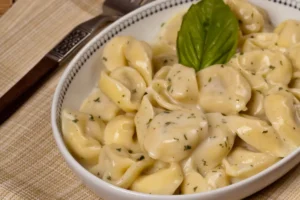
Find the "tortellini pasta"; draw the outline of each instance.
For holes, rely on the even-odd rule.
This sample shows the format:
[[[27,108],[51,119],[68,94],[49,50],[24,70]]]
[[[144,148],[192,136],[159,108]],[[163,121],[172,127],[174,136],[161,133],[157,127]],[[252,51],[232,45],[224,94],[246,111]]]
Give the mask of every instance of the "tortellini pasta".
[[[183,15],[184,17],[185,11],[182,11],[171,19],[161,24],[161,30],[159,34],[159,38],[158,42],[154,45],[153,46],[153,65],[155,72],[156,72],[166,65],[171,66],[179,62],[176,53],[176,45],[178,32],[181,26]]]
[[[189,172],[191,173],[186,174],[183,182],[181,186],[181,190],[183,194],[189,194],[203,192],[208,191],[211,189],[209,185],[203,176],[199,173],[195,171]]]
[[[125,48],[125,56],[128,60],[130,66],[134,67],[142,76],[145,80],[148,86],[149,85],[152,79],[152,50],[148,44],[147,43],[135,40],[131,40],[127,45]]]
[[[61,115],[62,135],[66,144],[70,151],[83,167],[96,176],[113,185],[137,192],[156,195],[191,194],[214,190],[241,181],[262,171],[300,147],[300,22],[295,20],[288,20],[282,23],[274,30],[266,12],[244,0],[224,0],[236,16],[239,23],[239,42],[236,54],[226,63],[209,66],[196,72],[195,69],[180,64],[176,50],[177,34],[180,28],[185,11],[178,13],[174,18],[159,25],[161,30],[155,43],[149,44],[129,36],[117,36],[110,40],[103,49],[101,57],[105,69],[101,71],[99,82],[77,110],[64,109]]]
[[[300,78],[296,78],[294,79],[293,79],[289,85],[291,88],[289,88],[289,91],[296,97],[300,100]]]
[[[293,67],[296,72],[300,71],[300,55],[299,57],[300,53],[300,41],[298,44],[294,45],[293,46],[289,48],[288,52],[288,56],[290,59],[292,63]]]
[[[155,76],[151,86],[147,90],[151,98],[155,100],[159,106],[169,110],[177,110],[183,107],[188,108],[194,107],[198,99],[198,87],[194,69],[190,68],[177,64],[172,66],[166,66],[157,72]]]
[[[288,147],[292,150],[300,146],[300,117],[299,113],[300,108],[300,104],[295,102],[293,95],[287,92],[283,91],[271,94],[265,98],[265,102],[264,102],[266,114],[269,120],[272,124],[274,128],[282,139],[284,143],[286,143]]]
[[[142,76],[147,84],[150,84],[152,77],[152,50],[150,46],[146,43],[142,41],[139,41],[131,37],[125,36],[119,36],[112,39],[105,47],[103,51],[102,59],[108,71],[113,71],[117,68],[126,66],[130,66],[137,70]]]
[[[226,117],[219,113],[210,113],[206,115],[208,121],[209,127],[208,131],[209,137],[205,138],[207,139],[201,143],[194,152],[192,156],[193,161],[197,168],[200,173],[204,175],[208,173],[208,171],[216,167],[221,164],[223,158],[225,158],[229,153],[234,143],[235,137],[235,133],[230,130],[227,125],[227,117]]]
[[[102,59],[107,70],[112,71],[118,67],[122,67],[127,65],[127,63],[126,59],[124,55],[124,49],[128,42],[134,38],[126,36],[122,36],[120,37],[116,37],[109,41],[103,50]]]
[[[285,87],[288,85],[291,80],[292,76],[292,67],[291,63],[287,57],[282,53],[278,51],[262,50],[258,50],[254,51],[248,52],[238,55],[229,62],[229,65],[234,67],[240,71],[250,83],[252,88],[261,92],[266,93],[272,86],[277,85]]]
[[[146,96],[144,96],[140,107],[134,119],[136,127],[137,134],[137,138],[139,143],[142,150],[144,150],[145,136],[148,129],[149,124],[156,114],[155,109],[152,105],[148,97]]]
[[[74,154],[75,156],[79,158],[82,162],[90,164],[97,163],[99,155],[102,149],[101,144],[102,139],[105,125],[101,120],[94,116],[82,113],[69,110],[63,110],[61,118],[62,120],[62,131],[64,139],[67,145]]]
[[[159,36],[159,43],[161,44],[165,44],[169,45],[174,48],[176,47],[177,35],[181,25],[183,16],[187,12],[183,12],[183,11],[181,12],[175,16],[170,20],[162,24],[162,29]]]
[[[224,187],[230,184],[230,179],[226,172],[224,168],[220,166],[217,167],[207,172],[206,177],[206,179],[211,188],[215,189]]]
[[[167,65],[171,66],[176,64],[178,63],[178,59],[175,53],[164,53],[159,55],[158,55],[153,58],[153,63],[154,71],[156,72],[160,70],[161,68],[166,66]]]
[[[99,157],[99,164],[93,168],[93,172],[104,180],[120,187],[125,188],[129,188],[136,179],[141,173],[145,169],[152,165],[154,161],[145,153],[132,153],[127,149],[121,145],[113,144],[105,145]]]
[[[262,31],[265,23],[263,14],[259,11],[259,9],[245,0],[224,0],[227,5],[228,5],[235,14],[239,21],[241,30],[242,30],[243,34],[257,33],[258,32]]]
[[[230,184],[230,180],[224,169],[220,168],[215,168],[217,169],[212,170],[207,173],[206,177],[204,177],[199,173],[195,171],[189,173],[185,176],[184,181],[181,186],[181,190],[182,194],[190,194],[208,191],[219,188],[224,187]]]
[[[258,152],[253,152],[243,148],[239,147],[237,147],[230,153],[228,157],[223,160],[223,164],[225,168],[226,173],[234,180],[234,182],[242,180],[256,174],[266,168],[278,161],[280,159],[269,154]]]
[[[146,193],[151,194],[158,194],[169,195],[173,194],[183,181],[183,176],[181,166],[176,163],[171,163],[169,167],[159,170],[158,171],[148,175],[143,175],[136,179],[134,183],[132,185],[130,189],[134,191]]]
[[[84,101],[81,106],[80,111],[86,113],[91,114],[100,118],[105,121],[108,121],[115,117],[120,111],[120,108],[107,97],[99,88],[95,88],[91,93]],[[102,111],[105,109],[105,112]]]
[[[251,34],[247,35],[243,44],[242,50],[243,52],[247,52],[252,51],[265,49],[276,50],[284,52],[287,50],[285,48],[281,48],[279,47],[277,42],[278,40],[278,34],[274,33],[253,33],[255,34]]]
[[[134,120],[132,116],[120,115],[111,120],[106,126],[104,133],[103,139],[103,143],[106,144],[118,144],[122,145],[128,149],[129,149],[134,152],[141,152],[140,147],[140,146],[135,138],[136,138],[135,127]]]
[[[152,166],[146,169],[143,173],[145,175],[149,175],[157,172],[163,169],[169,168],[170,167],[170,163],[168,163],[158,160],[156,160]]]
[[[206,137],[207,133],[207,123],[205,115],[199,110],[182,110],[180,111],[169,111],[160,113],[150,120],[145,134],[145,138],[144,148],[153,159],[157,159],[161,160],[165,162],[176,162],[180,161],[189,156],[192,152],[202,140]]]
[[[249,115],[257,117],[261,119],[266,119],[264,108],[264,94],[263,94],[259,91],[252,91],[252,95],[250,100],[247,105],[247,109],[246,113]]]
[[[123,68],[118,68],[112,71],[109,76],[106,72],[102,72],[99,82],[99,86],[102,91],[117,105],[123,110],[127,112],[131,112],[137,110],[139,106],[143,96],[146,90],[146,84],[141,76],[135,69],[128,67],[121,67]]]
[[[183,166],[184,174],[185,177],[180,189],[181,189],[182,194],[189,194],[203,192],[219,188],[224,187],[230,184],[230,179],[229,177],[222,166],[218,166],[212,169],[207,171],[208,172],[204,175],[201,174],[198,169],[193,162],[192,158],[188,158],[190,159],[185,160],[182,165]]]
[[[220,112],[224,114],[235,114],[246,109],[246,105],[251,97],[251,88],[249,84],[245,78],[235,69],[229,66],[225,65],[216,65],[204,69],[198,72],[197,76],[199,83],[200,92],[199,101],[200,106],[207,112]]]
[[[285,157],[289,153],[285,147],[277,132],[276,132],[272,126],[268,125],[268,123],[262,120],[251,117],[229,116],[227,119],[230,130],[235,133],[243,140],[248,144],[252,146],[261,152],[265,152],[277,157]]]
[[[279,36],[278,40],[277,42],[279,46],[287,48],[299,43],[300,43],[300,22],[295,20],[287,20],[283,22],[275,29],[275,34],[276,32]]]

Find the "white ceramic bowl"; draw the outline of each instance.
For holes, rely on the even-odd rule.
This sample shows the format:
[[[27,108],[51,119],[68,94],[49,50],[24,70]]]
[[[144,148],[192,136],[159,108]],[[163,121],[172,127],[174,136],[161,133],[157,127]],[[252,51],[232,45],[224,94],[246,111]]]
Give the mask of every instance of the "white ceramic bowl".
[[[139,9],[127,15],[111,25],[99,34],[82,49],[69,65],[63,75],[57,87],[53,100],[51,117],[54,136],[59,149],[69,166],[74,172],[88,187],[105,200],[114,200],[118,199],[129,200],[136,200],[140,199],[147,200],[217,200],[215,199],[229,200],[240,199],[250,195],[262,189],[282,176],[290,170],[300,162],[300,149],[294,152],[274,165],[258,174],[238,183],[216,190],[197,194],[169,196],[151,195],[139,193],[127,190],[114,186],[103,181],[87,171],[74,159],[66,147],[62,137],[61,130],[60,113],[63,108],[79,109],[81,103],[96,84],[101,70],[104,66],[101,65],[100,56],[101,51],[106,42],[116,35],[130,35],[142,40],[149,42],[153,42],[157,35],[161,24],[170,18],[177,12],[189,7],[194,0],[158,0]],[[296,19],[300,20],[300,4],[293,0],[251,0],[249,1],[267,10],[274,25],[276,25],[286,19]]]

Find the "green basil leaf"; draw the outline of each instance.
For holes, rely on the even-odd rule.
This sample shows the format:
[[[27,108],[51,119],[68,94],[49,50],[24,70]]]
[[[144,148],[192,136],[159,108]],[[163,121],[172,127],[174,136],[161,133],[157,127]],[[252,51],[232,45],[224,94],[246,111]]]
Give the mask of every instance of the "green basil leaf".
[[[238,42],[238,20],[228,6],[221,0],[203,0],[195,4],[193,4],[183,18],[183,21],[179,33],[178,31],[177,46],[177,52],[180,63],[186,66],[193,67],[196,71],[215,64],[223,64],[229,61],[232,56],[236,53]]]

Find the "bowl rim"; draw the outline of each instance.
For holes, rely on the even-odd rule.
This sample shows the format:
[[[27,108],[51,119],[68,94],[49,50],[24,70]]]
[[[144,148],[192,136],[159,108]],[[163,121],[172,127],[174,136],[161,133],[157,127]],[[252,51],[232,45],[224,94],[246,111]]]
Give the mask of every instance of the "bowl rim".
[[[194,2],[198,0],[161,0],[159,1],[155,1],[144,6],[126,15],[110,25],[104,29],[99,33],[81,49],[68,65],[63,73],[55,90],[52,103],[51,110],[51,122],[53,133],[53,135],[59,150],[68,164],[74,167],[81,176],[85,177],[93,182],[99,187],[101,187],[109,192],[117,192],[123,195],[150,199],[173,200],[179,200],[184,197],[186,200],[198,198],[204,198],[209,197],[214,194],[219,193],[224,194],[234,190],[237,190],[259,180],[273,171],[281,167],[285,164],[291,161],[296,157],[300,155],[300,148],[297,149],[290,154],[271,166],[257,174],[250,177],[237,183],[229,185],[225,187],[213,190],[200,193],[180,195],[158,195],[141,193],[121,188],[106,182],[99,178],[94,175],[84,168],[72,155],[69,151],[63,140],[62,134],[60,131],[59,124],[57,123],[58,117],[57,113],[57,109],[59,106],[59,98],[61,94],[67,78],[70,74],[78,61],[82,58],[87,51],[103,37],[119,24],[137,15],[143,11],[145,11],[155,6],[159,5],[163,5],[165,3],[172,3],[177,6],[176,2],[183,2],[180,4],[188,4]],[[279,2],[276,0],[264,0],[267,1],[272,1],[271,3],[285,4],[286,2],[283,1]],[[291,5],[285,5],[300,10],[300,8]],[[83,63],[84,66],[87,63]]]

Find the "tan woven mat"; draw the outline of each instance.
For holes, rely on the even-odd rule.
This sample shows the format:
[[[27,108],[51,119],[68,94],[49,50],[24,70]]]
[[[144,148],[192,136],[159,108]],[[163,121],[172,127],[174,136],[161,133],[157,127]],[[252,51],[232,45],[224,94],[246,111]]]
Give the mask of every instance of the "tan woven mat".
[[[53,93],[64,68],[62,67],[30,98],[28,102],[24,105],[7,121],[0,128],[0,200],[32,200],[36,199],[47,200],[55,199],[86,200],[100,199],[78,180],[67,166],[59,152],[52,136],[50,121],[50,110]],[[101,0],[19,0],[5,15],[0,18],[0,95],[2,94],[36,63],[47,52],[74,26],[82,21],[86,20],[99,13]],[[269,199],[292,200],[300,200],[300,165],[285,176],[272,185],[247,199]]]

